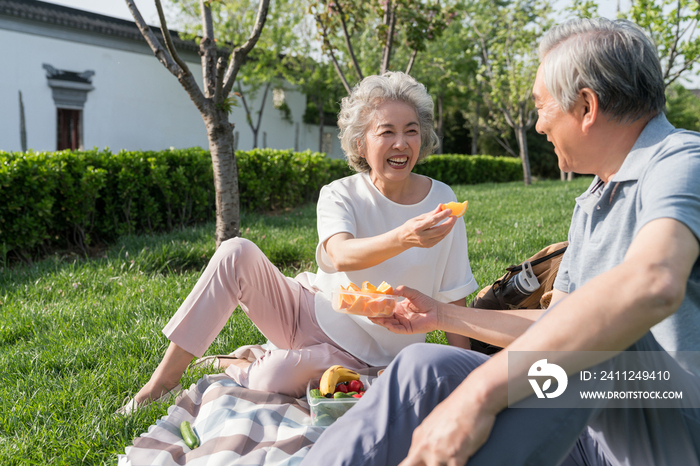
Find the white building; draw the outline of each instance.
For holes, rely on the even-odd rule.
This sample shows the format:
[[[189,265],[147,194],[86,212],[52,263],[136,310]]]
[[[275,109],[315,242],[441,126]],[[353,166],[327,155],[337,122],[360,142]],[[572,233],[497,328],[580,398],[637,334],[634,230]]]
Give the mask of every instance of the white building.
[[[35,0],[0,0],[0,63],[4,64],[0,77],[0,151],[22,151],[22,118],[24,122],[27,148],[42,151],[52,151],[64,148],[109,148],[113,150],[160,150],[168,148],[208,147],[204,124],[199,113],[176,79],[155,57],[133,22]],[[293,90],[285,90],[284,100],[291,111],[289,119],[278,109],[271,91],[266,100],[258,136],[258,147],[319,151],[318,126],[304,124],[302,119],[306,106],[306,96]],[[246,121],[243,106],[234,108],[229,120],[234,124],[237,149],[246,150],[253,148],[253,133]],[[197,45],[174,36],[175,47],[201,85],[201,68]],[[323,150],[333,157],[342,157],[336,126],[325,126]],[[255,113],[260,107],[262,92],[249,105]]]

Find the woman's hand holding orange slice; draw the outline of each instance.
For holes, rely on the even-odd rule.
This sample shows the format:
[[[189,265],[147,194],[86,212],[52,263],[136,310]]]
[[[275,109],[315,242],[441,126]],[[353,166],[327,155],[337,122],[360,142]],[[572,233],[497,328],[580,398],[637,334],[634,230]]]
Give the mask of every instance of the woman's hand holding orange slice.
[[[451,202],[444,204],[440,204],[440,211],[450,209],[452,212],[450,216],[459,217],[463,216],[467,209],[468,205],[468,200],[461,203],[457,202]]]

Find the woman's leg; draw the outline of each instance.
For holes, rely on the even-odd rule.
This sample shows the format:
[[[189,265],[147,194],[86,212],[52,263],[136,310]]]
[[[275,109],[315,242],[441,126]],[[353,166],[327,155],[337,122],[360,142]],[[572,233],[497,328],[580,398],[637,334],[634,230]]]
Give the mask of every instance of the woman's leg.
[[[246,239],[236,238],[221,244],[193,289],[163,331],[171,342],[165,356],[147,384],[139,392],[135,398],[138,403],[156,398],[176,386],[183,372],[194,357],[201,357],[222,329],[233,312],[239,304],[264,335],[279,348],[292,348],[299,325],[299,310],[303,307],[313,306],[313,294],[295,281],[284,276],[265,256],[255,244]]]
[[[320,378],[324,371],[333,365],[339,364],[349,369],[358,370],[368,367],[365,363],[358,360],[348,353],[329,343],[321,343],[296,349],[279,349],[268,351],[247,369],[231,366],[225,372],[243,386],[255,390],[279,393],[296,397],[300,397],[304,395],[309,380]]]
[[[134,400],[139,404],[156,399],[168,392],[178,385],[180,379],[185,370],[194,356],[171,341],[162,360],[152,375],[148,383],[134,396]]]

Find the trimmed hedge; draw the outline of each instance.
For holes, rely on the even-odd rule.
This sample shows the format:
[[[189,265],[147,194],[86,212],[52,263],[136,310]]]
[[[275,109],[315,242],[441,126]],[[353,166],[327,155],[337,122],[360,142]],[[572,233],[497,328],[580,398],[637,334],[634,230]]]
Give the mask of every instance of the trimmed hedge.
[[[522,180],[523,175],[521,162],[519,158],[509,157],[495,157],[487,155],[459,155],[444,154],[430,156],[414,168],[415,172],[441,181],[449,185],[460,184],[476,184],[490,182],[506,182]]]
[[[215,219],[215,202],[211,161],[209,152],[200,148],[178,150],[154,151],[121,151],[115,154],[107,150],[11,153],[0,151],[0,245],[4,254],[12,250],[22,256],[43,245],[76,245],[84,249],[96,240],[109,241],[122,234],[160,231]],[[257,149],[249,152],[238,151],[236,155],[239,171],[240,202],[243,210],[272,211],[290,208],[315,200],[321,187],[331,181],[353,173],[344,160],[329,159],[322,154],[309,152],[294,153],[290,150]],[[514,181],[522,177],[519,159],[487,156],[456,156],[443,155],[429,157],[414,170],[449,184]]]

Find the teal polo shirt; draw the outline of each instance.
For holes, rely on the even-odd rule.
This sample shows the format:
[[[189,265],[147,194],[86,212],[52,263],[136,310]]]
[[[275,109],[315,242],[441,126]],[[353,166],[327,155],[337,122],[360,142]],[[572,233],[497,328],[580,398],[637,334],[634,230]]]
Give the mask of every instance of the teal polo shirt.
[[[686,225],[696,237],[700,239],[700,134],[674,128],[662,113],[648,123],[624,161],[620,169],[606,185],[597,175],[586,192],[577,198],[569,233],[569,246],[563,258],[554,287],[570,294],[595,277],[620,264],[638,231],[650,221],[661,218],[672,218]],[[687,286],[685,298],[676,313],[653,327],[651,332],[662,347],[668,352],[678,352],[676,359],[687,369],[700,376],[700,259],[694,264]]]

